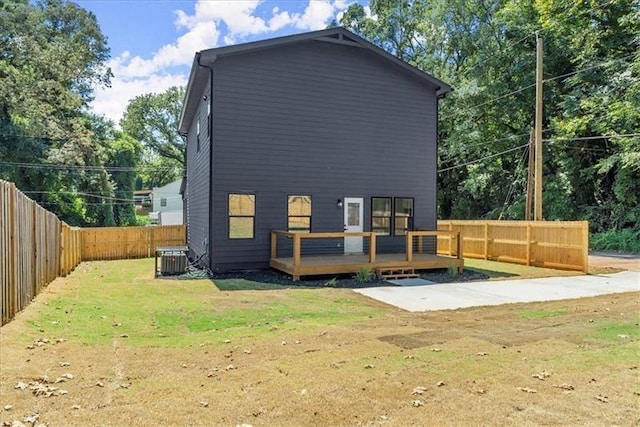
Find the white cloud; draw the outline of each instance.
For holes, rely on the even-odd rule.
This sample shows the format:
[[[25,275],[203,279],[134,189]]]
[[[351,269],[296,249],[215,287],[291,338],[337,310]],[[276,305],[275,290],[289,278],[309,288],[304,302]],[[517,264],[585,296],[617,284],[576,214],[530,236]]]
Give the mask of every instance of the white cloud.
[[[286,28],[305,31],[325,28],[336,15],[348,7],[350,0],[309,0],[302,13],[284,9],[296,3],[284,1],[272,9],[266,18],[257,15],[269,3],[261,0],[223,0],[217,1],[197,0],[193,14],[189,14],[182,10],[176,10],[174,24],[180,35],[174,42],[160,47],[149,57],[133,56],[126,50],[110,60],[109,64],[114,75],[111,88],[97,90],[95,99],[92,105],[94,112],[104,115],[118,123],[129,101],[138,95],[151,92],[161,92],[173,85],[185,85],[189,68],[197,51],[218,46],[221,40],[225,44],[235,43],[239,40],[250,41],[258,39]]]
[[[294,14],[292,21],[295,27],[298,28],[308,30],[318,30],[326,27],[326,26],[334,16],[336,11],[335,4],[328,0],[310,0],[303,14]]]
[[[147,93],[160,93],[172,86],[177,86],[184,85],[187,80],[187,75],[183,73],[178,73],[174,74],[153,74],[144,78],[128,79],[120,79],[116,78],[112,79],[112,84],[111,88],[100,89],[95,92],[96,97],[92,104],[94,112],[101,114],[118,124],[129,101],[138,96]]]

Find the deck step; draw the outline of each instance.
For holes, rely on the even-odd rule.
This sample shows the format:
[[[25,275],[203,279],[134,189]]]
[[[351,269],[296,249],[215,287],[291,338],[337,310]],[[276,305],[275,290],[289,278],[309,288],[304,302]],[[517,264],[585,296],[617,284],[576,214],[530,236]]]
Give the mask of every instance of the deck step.
[[[417,274],[413,268],[406,268],[403,267],[399,268],[376,268],[376,275],[382,280],[394,280],[414,278],[420,278],[419,274]]]

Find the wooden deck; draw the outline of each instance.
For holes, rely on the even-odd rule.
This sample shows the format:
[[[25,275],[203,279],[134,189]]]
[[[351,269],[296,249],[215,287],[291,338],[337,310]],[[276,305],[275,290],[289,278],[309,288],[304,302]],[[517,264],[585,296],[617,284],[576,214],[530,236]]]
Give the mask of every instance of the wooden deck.
[[[270,266],[291,275],[294,280],[299,280],[301,276],[354,273],[364,268],[368,268],[374,271],[378,268],[412,268],[417,270],[456,267],[461,272],[464,266],[461,249],[458,244],[454,256],[440,256],[414,251],[415,241],[422,245],[422,238],[430,236],[445,236],[459,241],[459,236],[456,232],[440,231],[430,231],[408,232],[406,237],[405,253],[384,254],[376,253],[376,233],[292,233],[281,231],[272,231],[272,238]],[[301,255],[300,251],[302,239],[334,238],[348,237],[350,236],[361,236],[370,238],[369,246],[371,249],[369,253],[357,254]],[[277,236],[293,238],[292,256],[277,257]]]

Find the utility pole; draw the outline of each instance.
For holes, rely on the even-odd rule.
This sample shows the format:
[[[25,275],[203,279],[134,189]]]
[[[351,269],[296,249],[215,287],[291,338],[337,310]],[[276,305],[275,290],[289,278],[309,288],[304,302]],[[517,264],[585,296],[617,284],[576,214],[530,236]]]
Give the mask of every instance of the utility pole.
[[[535,140],[535,133],[534,129],[531,129],[530,136],[529,145],[527,177],[526,199],[525,208],[525,220],[530,222],[531,218],[532,205],[533,191],[533,180],[535,160],[534,154]]]
[[[542,131],[543,109],[543,41],[536,32],[537,62],[536,60],[536,99],[535,122],[535,195],[534,218],[537,222],[543,220],[542,201],[542,176],[543,172],[542,149]]]

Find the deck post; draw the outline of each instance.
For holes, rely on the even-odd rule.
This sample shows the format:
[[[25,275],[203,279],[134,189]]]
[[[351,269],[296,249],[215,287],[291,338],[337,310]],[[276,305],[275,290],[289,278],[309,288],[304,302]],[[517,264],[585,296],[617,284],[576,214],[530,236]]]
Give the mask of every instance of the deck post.
[[[408,262],[412,262],[412,247],[413,235],[411,231],[407,231],[406,236],[405,234],[406,240],[406,261]]]
[[[369,251],[369,262],[370,264],[374,264],[376,260],[376,249],[377,245],[376,240],[376,235],[374,232],[370,232]]]
[[[293,280],[296,281],[300,279],[300,272],[301,250],[301,235],[298,233],[294,233],[293,236]]]
[[[270,254],[270,258],[274,260],[277,256],[277,234],[273,231],[271,231],[271,239]]]

